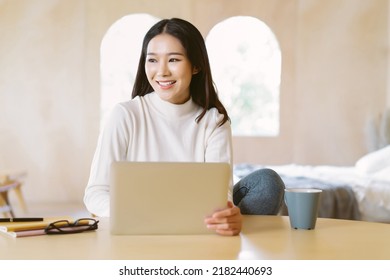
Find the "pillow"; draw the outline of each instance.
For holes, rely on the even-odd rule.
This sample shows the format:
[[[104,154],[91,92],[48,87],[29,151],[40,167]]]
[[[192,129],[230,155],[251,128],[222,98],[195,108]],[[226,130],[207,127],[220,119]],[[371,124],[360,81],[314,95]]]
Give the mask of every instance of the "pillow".
[[[365,174],[371,174],[379,171],[380,170],[390,166],[390,145],[387,146],[374,152],[368,154],[359,159],[356,163],[355,166],[358,172]]]

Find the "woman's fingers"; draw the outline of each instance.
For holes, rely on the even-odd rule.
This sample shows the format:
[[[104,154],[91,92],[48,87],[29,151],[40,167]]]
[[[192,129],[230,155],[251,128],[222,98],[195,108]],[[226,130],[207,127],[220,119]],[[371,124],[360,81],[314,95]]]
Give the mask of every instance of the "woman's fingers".
[[[205,221],[207,227],[216,231],[216,233],[223,235],[236,235],[240,233],[242,225],[242,217],[239,208],[234,206],[232,202],[228,201],[228,207],[224,209],[214,212],[211,217],[206,218]]]

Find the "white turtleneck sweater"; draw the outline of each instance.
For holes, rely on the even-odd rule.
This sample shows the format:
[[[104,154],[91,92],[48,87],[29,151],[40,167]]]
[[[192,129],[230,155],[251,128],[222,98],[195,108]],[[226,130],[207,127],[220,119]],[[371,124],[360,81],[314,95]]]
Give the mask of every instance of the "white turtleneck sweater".
[[[89,211],[98,216],[109,216],[109,188],[110,166],[113,161],[155,161],[188,162],[227,162],[232,164],[232,140],[230,123],[226,122],[220,127],[219,123],[223,117],[215,108],[208,110],[204,117],[197,124],[196,119],[203,109],[191,100],[179,105],[170,103],[163,100],[154,92],[141,97],[137,97],[129,101],[117,104],[112,111],[103,130],[100,135],[91,168],[88,184],[85,190],[84,203]]]

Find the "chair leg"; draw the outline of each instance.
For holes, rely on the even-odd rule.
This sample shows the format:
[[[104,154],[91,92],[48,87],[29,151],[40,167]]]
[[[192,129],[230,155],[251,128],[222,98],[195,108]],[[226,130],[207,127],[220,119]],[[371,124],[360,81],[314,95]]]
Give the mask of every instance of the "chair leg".
[[[7,211],[12,219],[14,217],[14,213],[13,213],[11,205],[9,203],[8,196],[8,192],[2,192],[1,194],[0,192],[0,197],[2,201],[0,201],[0,205],[3,204],[3,206],[1,207],[6,209],[6,213]]]
[[[0,194],[0,212],[4,218],[8,218],[9,214],[9,207],[4,200],[2,194]]]
[[[19,203],[23,212],[23,213],[27,213],[27,208],[22,192],[21,188],[22,184],[20,182],[14,190],[17,197]]]

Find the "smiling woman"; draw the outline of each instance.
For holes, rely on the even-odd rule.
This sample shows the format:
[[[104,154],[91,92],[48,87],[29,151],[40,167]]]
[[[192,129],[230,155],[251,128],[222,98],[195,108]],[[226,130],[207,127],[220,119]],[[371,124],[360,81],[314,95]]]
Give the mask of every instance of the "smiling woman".
[[[111,164],[118,161],[167,162],[216,162],[232,164],[232,139],[230,123],[227,111],[219,99],[213,81],[207,52],[204,40],[198,29],[189,22],[178,18],[160,20],[148,30],[144,38],[132,95],[132,99],[115,105],[105,126],[100,135],[94,158],[92,163],[90,177],[85,192],[84,201],[89,211],[97,216],[110,216],[110,178]],[[256,171],[239,181],[234,187],[230,183],[226,190],[226,207],[212,212],[204,220],[205,227],[222,235],[237,235],[241,230],[242,219],[241,211],[246,214],[277,214],[282,202],[284,184],[278,175],[270,169]],[[170,197],[176,197],[176,193],[166,193]],[[168,191],[168,186],[161,185],[161,188]]]
[[[229,118],[226,110],[220,101],[213,83],[208,55],[205,43],[202,35],[196,27],[187,21],[175,18],[170,20],[166,19],[159,22],[155,25],[147,32],[143,41],[142,50],[139,62],[137,74],[132,93],[132,97],[143,96],[155,90],[150,82],[146,82],[148,78],[145,65],[148,53],[154,53],[149,50],[149,44],[159,45],[165,54],[172,53],[179,53],[190,62],[192,75],[187,75],[191,80],[189,90],[191,94],[191,98],[194,103],[203,108],[201,114],[196,118],[199,122],[205,115],[209,109],[216,108],[223,118],[220,122],[222,126]],[[166,35],[173,37],[169,41],[162,40]],[[156,42],[152,42],[156,37],[160,37]],[[172,41],[173,38],[177,41]]]

